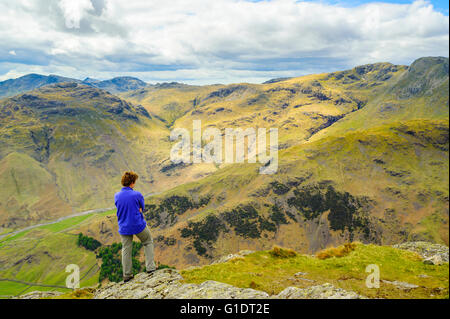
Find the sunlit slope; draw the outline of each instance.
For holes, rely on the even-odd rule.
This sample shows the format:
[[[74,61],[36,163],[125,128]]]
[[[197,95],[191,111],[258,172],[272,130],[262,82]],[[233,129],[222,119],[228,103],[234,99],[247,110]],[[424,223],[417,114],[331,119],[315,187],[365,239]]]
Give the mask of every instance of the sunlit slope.
[[[58,189],[53,177],[40,162],[25,154],[13,152],[9,154],[0,161],[0,183],[5,186],[0,188],[0,225],[5,225],[13,226],[16,221],[31,222],[36,220],[56,218],[66,213],[71,212],[70,206],[64,200],[58,196]]]
[[[138,171],[141,177],[140,182],[141,190],[145,193],[157,190],[165,184],[153,185],[158,176],[161,163],[167,156],[170,146],[167,137],[167,130],[160,121],[152,118],[143,108],[129,103],[101,90],[74,83],[64,83],[45,87],[0,102],[0,146],[1,180],[14,182],[7,192],[2,189],[2,215],[3,227],[13,228],[43,219],[50,219],[56,215],[63,215],[68,212],[68,207],[78,210],[112,206],[112,195],[117,189],[121,174],[124,170],[131,169]],[[49,211],[41,214],[38,207]],[[17,213],[20,208],[25,209]]]
[[[143,89],[125,93],[120,96],[143,106],[153,116],[160,119],[171,129],[177,127],[192,130],[193,120],[201,120],[203,130],[209,127],[215,127],[224,132],[225,128],[278,128],[279,149],[284,149],[307,141],[311,139],[316,140],[333,127],[343,127],[342,133],[346,132],[349,126],[358,124],[362,129],[404,119],[422,118],[419,114],[429,114],[431,110],[423,110],[420,94],[426,88],[421,87],[402,109],[402,114],[396,111],[384,117],[385,121],[378,121],[376,116],[371,113],[372,105],[379,103],[389,104],[389,97],[394,88],[398,88],[409,72],[408,66],[399,66],[388,63],[377,63],[356,67],[348,71],[305,76],[262,84],[249,84],[245,83],[226,85],[192,86],[175,83],[162,84]],[[432,61],[424,64],[437,64],[439,68],[426,68],[429,79],[436,77],[436,73],[442,73],[440,69],[443,62],[438,58],[435,62],[431,57]],[[429,118],[442,118],[441,101],[433,100],[429,108],[441,115]],[[444,99],[449,93],[441,86],[433,90],[434,100],[438,94]],[[205,170],[196,165],[199,176],[214,171],[210,166]],[[177,172],[180,167],[172,167],[168,162],[169,173]]]
[[[284,147],[296,144],[308,138],[339,120],[360,109],[365,107],[368,102],[387,90],[406,72],[406,66],[396,66],[386,62],[358,67],[352,70],[342,72],[345,76],[330,74],[311,75],[265,84],[250,84],[244,83],[227,85],[191,86],[174,83],[125,93],[121,96],[144,106],[150,113],[162,119],[169,126],[191,129],[193,120],[201,120],[204,128],[212,126],[222,129],[229,127],[262,127],[266,128],[275,127],[279,129],[279,138]],[[359,73],[359,77],[352,76]]]
[[[15,79],[10,79],[0,82],[0,98],[13,96],[22,93],[42,87],[47,85],[64,82],[76,82],[78,83],[82,81],[74,79],[60,76],[56,75],[51,75],[47,76],[38,74],[28,74]]]
[[[449,59],[441,57],[429,57],[416,60],[406,71],[396,78],[390,81],[389,87],[385,88],[373,99],[369,99],[367,105],[360,111],[352,114],[314,136],[311,140],[317,140],[325,136],[339,135],[347,131],[368,128],[395,121],[415,119],[448,119],[449,113]],[[327,76],[327,82],[334,83],[339,86],[345,82],[345,78],[352,77],[365,78],[358,74],[357,67],[349,75],[347,71],[334,73]],[[365,83],[370,86],[370,81]]]
[[[278,127],[280,143],[285,147],[299,143],[311,138],[316,140],[325,134],[338,134],[352,129],[367,128],[394,121],[422,118],[442,118],[448,115],[448,58],[420,58],[409,67],[395,65],[388,63],[379,63],[360,66],[346,71],[306,76],[263,84],[250,84],[244,83],[227,85],[199,86],[191,86],[174,83],[125,93],[122,96],[136,103],[142,104],[148,111],[164,120],[168,126],[192,129],[192,120],[201,120],[204,128],[212,126],[222,129],[229,127]],[[354,112],[361,109],[365,111]]]
[[[121,92],[123,92],[145,88],[148,84],[137,78],[125,76],[117,77],[107,80],[100,81],[95,79],[87,78],[81,83],[97,88],[102,89],[114,94]]]
[[[179,83],[163,83],[138,90],[122,93],[119,95],[123,98],[134,103],[139,104],[146,108],[149,113],[155,116],[165,123],[167,126],[171,126],[175,120],[193,109],[200,101],[200,96],[206,96],[208,93],[216,88],[225,87],[222,85],[200,86],[192,86]]]

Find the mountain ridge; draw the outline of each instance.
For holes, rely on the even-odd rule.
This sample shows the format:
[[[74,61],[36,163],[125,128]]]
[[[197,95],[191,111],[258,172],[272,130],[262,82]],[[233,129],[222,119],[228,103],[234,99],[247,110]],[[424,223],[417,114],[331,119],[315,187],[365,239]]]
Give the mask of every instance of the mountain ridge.
[[[0,82],[0,98],[7,98],[33,90],[41,87],[58,83],[68,82],[87,85],[96,88],[102,89],[114,94],[124,93],[126,92],[140,90],[148,88],[153,89],[182,87],[190,85],[178,82],[160,82],[152,84],[144,82],[138,78],[129,76],[117,76],[110,79],[103,80],[87,77],[83,80],[56,75],[51,74],[47,75],[38,74],[34,73],[30,73],[20,77],[8,79]]]
[[[53,74],[45,75],[34,73],[30,73],[16,78],[12,78],[0,81],[0,98],[4,97],[8,97],[47,85],[56,83],[67,82],[72,82],[84,84],[110,91],[112,93],[120,93],[142,89],[147,87],[162,88],[177,86],[190,86],[187,84],[177,82],[147,83],[135,77],[129,76],[117,76],[110,79],[100,80],[94,78],[88,77],[82,80]],[[262,84],[271,84],[291,80],[299,77],[280,77],[278,78],[273,78],[263,82]],[[360,69],[377,65],[391,64],[387,62],[375,62],[373,63],[359,66],[354,69]],[[426,57],[415,60],[426,59],[449,59],[444,57]],[[214,84],[207,84],[203,86],[210,86],[225,85],[216,83]],[[230,85],[235,85],[239,83],[227,84]]]

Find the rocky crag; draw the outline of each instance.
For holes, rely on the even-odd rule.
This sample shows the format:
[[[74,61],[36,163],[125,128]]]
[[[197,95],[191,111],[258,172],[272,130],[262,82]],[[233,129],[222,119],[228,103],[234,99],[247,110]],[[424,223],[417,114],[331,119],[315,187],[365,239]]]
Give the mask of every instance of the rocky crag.
[[[439,265],[445,262],[449,263],[449,247],[443,245],[426,242],[422,241],[416,242],[408,242],[400,244],[393,245],[394,248],[402,249],[415,252],[419,254],[423,258],[423,262],[427,264]]]
[[[248,288],[238,288],[231,285],[214,281],[206,281],[200,284],[190,284],[182,283],[183,278],[178,271],[171,269],[165,269],[157,271],[153,274],[139,273],[132,281],[125,283],[110,283],[104,287],[97,290],[94,294],[94,299],[128,299],[215,299],[219,298],[224,299],[258,299],[269,298],[292,299],[358,299],[363,297],[353,292],[337,288],[330,284],[324,284],[302,289],[295,287],[288,287],[278,294],[272,296],[265,292]]]
[[[359,299],[364,297],[354,292],[337,288],[328,283],[307,288],[288,287],[276,295],[270,295],[265,292],[249,288],[240,288],[227,284],[214,281],[206,281],[200,284],[190,284],[182,283],[183,278],[177,270],[171,269],[161,269],[152,274],[142,273],[138,274],[134,279],[126,283],[122,282],[118,283],[109,282],[106,286],[95,290],[87,288],[89,290],[93,290],[93,299],[265,299],[269,298],[282,299]],[[63,293],[55,292],[32,292],[19,297],[22,299],[38,299],[59,297]]]

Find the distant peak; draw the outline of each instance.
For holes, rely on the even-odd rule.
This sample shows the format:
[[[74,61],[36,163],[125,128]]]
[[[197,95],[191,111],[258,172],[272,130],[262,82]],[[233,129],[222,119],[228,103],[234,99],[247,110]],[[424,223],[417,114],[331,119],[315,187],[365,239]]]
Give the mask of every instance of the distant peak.
[[[29,73],[31,74],[27,74],[17,78],[17,79],[22,78],[42,78],[47,76],[35,73]]]
[[[441,68],[443,73],[448,76],[449,72],[449,58],[445,57],[423,57],[416,60],[410,65],[409,70],[410,72],[419,73],[425,72],[431,69],[436,67]]]
[[[113,79],[117,79],[130,80],[136,80],[143,81],[138,78],[129,76],[116,76],[118,77],[114,77]]]
[[[266,81],[261,84],[269,84],[285,81],[290,79],[293,77],[281,77],[279,78],[274,78]]]
[[[86,83],[97,83],[101,82],[100,80],[88,77],[87,77],[81,82]]]

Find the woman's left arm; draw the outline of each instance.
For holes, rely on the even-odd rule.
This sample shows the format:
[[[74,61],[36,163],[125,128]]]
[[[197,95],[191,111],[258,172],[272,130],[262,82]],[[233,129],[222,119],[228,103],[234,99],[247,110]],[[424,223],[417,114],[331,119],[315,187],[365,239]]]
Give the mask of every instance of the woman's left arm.
[[[138,194],[140,195],[139,198],[139,202],[140,206],[139,211],[142,213],[145,206],[145,203],[144,198],[142,194]]]

